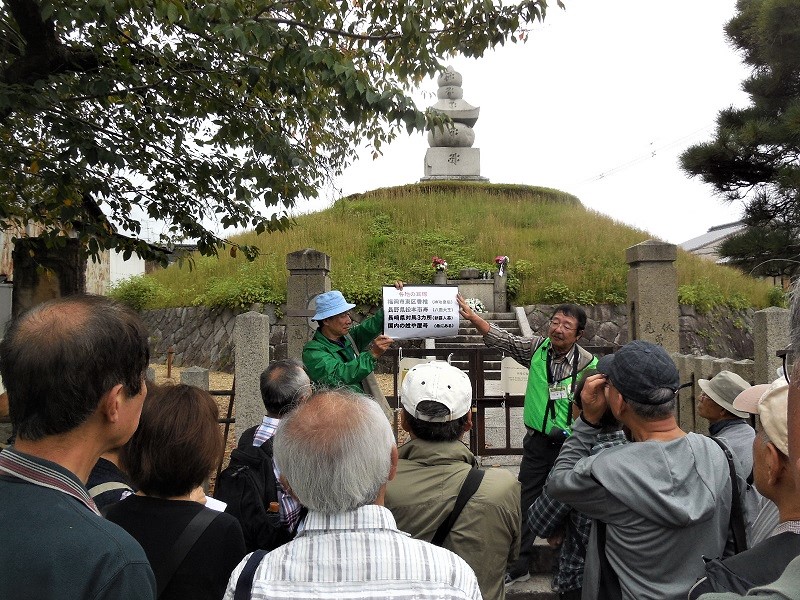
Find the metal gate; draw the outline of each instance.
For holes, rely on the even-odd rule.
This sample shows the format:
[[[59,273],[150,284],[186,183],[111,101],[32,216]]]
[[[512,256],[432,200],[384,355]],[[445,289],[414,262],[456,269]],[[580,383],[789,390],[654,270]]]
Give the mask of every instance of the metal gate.
[[[524,395],[494,394],[486,394],[486,373],[485,366],[488,361],[500,361],[506,354],[500,350],[487,348],[439,348],[435,349],[392,349],[392,364],[394,377],[393,396],[386,398],[394,409],[401,408],[399,400],[399,370],[401,358],[432,358],[460,363],[468,374],[473,387],[473,427],[469,433],[469,448],[476,456],[522,455],[522,436],[512,441],[512,424],[516,418],[521,423],[521,415],[512,417],[512,409],[524,407]],[[486,415],[487,409],[502,409],[502,418],[504,422],[504,434],[500,444],[496,439],[491,446],[487,446]],[[583,348],[599,356],[613,352],[613,347],[583,346]]]

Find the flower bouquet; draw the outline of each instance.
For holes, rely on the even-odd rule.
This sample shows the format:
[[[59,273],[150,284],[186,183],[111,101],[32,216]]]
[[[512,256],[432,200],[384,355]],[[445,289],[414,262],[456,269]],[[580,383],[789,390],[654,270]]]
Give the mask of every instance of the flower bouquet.
[[[480,299],[476,298],[468,298],[464,300],[472,310],[477,313],[483,313],[487,312],[486,307]]]
[[[442,272],[447,270],[448,265],[446,261],[442,259],[435,255],[432,260],[432,265],[434,269],[438,272]]]
[[[499,271],[499,275],[502,277],[504,274],[508,264],[509,260],[509,256],[496,256],[494,260],[495,263],[498,267]]]

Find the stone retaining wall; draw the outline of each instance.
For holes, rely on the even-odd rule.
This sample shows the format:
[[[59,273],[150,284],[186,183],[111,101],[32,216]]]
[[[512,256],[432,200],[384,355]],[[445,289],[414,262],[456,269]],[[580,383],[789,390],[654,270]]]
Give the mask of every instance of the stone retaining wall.
[[[174,348],[174,364],[178,366],[198,366],[214,370],[232,372],[234,367],[233,332],[235,316],[251,309],[270,317],[270,355],[275,358],[285,358],[287,351],[286,328],[282,316],[287,308],[256,304],[252,308],[236,310],[189,307],[142,311],[142,317],[150,330],[152,362],[165,363],[169,346]],[[736,360],[753,359],[753,339],[752,334],[753,310],[731,311],[723,308],[708,315],[699,314],[690,306],[680,306],[680,346],[682,354],[727,357]],[[627,307],[623,305],[598,305],[586,307],[588,320],[583,340],[586,345],[619,347],[628,341]],[[552,313],[553,305],[531,305],[524,309],[534,333],[546,332],[546,323]],[[373,312],[375,308],[359,307],[361,315]]]
[[[176,366],[198,366],[219,371],[234,372],[234,353],[233,332],[236,315],[252,310],[268,315],[270,319],[270,356],[277,358],[286,358],[285,326],[277,317],[276,312],[280,313],[286,308],[257,304],[250,308],[237,310],[202,307],[187,307],[142,311],[141,315],[150,332],[151,348],[151,363],[166,363],[169,347],[174,349],[173,362]]]
[[[752,334],[754,310],[733,311],[726,308],[715,309],[711,314],[699,314],[693,306],[681,305],[679,321],[680,353],[690,355],[706,355],[731,358],[735,360],[752,359],[754,351]],[[610,346],[616,348],[628,342],[628,314],[626,305],[597,305],[585,307],[587,314],[587,325],[581,342],[591,346]],[[539,335],[547,334],[547,322],[552,314],[555,305],[533,305],[524,307],[532,330]]]

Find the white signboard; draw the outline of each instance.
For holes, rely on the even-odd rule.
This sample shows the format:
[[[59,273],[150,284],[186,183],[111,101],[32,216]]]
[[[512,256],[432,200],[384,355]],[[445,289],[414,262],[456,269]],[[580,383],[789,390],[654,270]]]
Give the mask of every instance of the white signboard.
[[[501,389],[504,394],[513,395],[525,395],[528,379],[529,369],[523,366],[510,356],[505,356],[501,362]]]
[[[384,334],[394,339],[429,338],[457,336],[460,318],[456,298],[458,286],[405,286],[402,291],[388,285],[383,288]]]

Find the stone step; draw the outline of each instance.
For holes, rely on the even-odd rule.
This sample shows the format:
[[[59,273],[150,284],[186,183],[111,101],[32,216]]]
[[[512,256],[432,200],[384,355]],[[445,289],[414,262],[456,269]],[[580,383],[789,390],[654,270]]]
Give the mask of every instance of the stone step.
[[[487,321],[502,320],[516,320],[516,312],[484,312],[482,313],[477,313],[480,317]]]
[[[515,582],[506,588],[506,598],[509,600],[558,600],[559,594],[551,589],[552,574],[537,574],[532,576],[529,580],[522,582]]]
[[[455,346],[484,346],[483,337],[477,334],[465,334],[460,329],[458,335],[441,339],[447,341],[437,341],[436,348]]]
[[[495,372],[500,373],[501,364],[499,360],[487,360],[483,362],[484,372]],[[469,363],[467,360],[454,356],[450,363],[455,366],[467,372]]]
[[[477,336],[482,338],[483,336],[480,335],[475,327],[461,325],[458,331],[459,335],[464,335]],[[506,325],[497,325],[502,329],[507,331],[515,335],[521,335],[521,331],[516,321],[514,323],[510,322]],[[499,322],[492,322],[496,324]]]
[[[500,327],[516,327],[518,323],[516,316],[511,317],[513,318],[495,319],[485,319],[487,322],[496,324]],[[460,322],[461,326],[470,327],[472,326],[470,321],[461,319]]]
[[[533,574],[552,574],[557,566],[559,550],[550,546],[545,539],[537,537],[534,543],[529,570]]]

